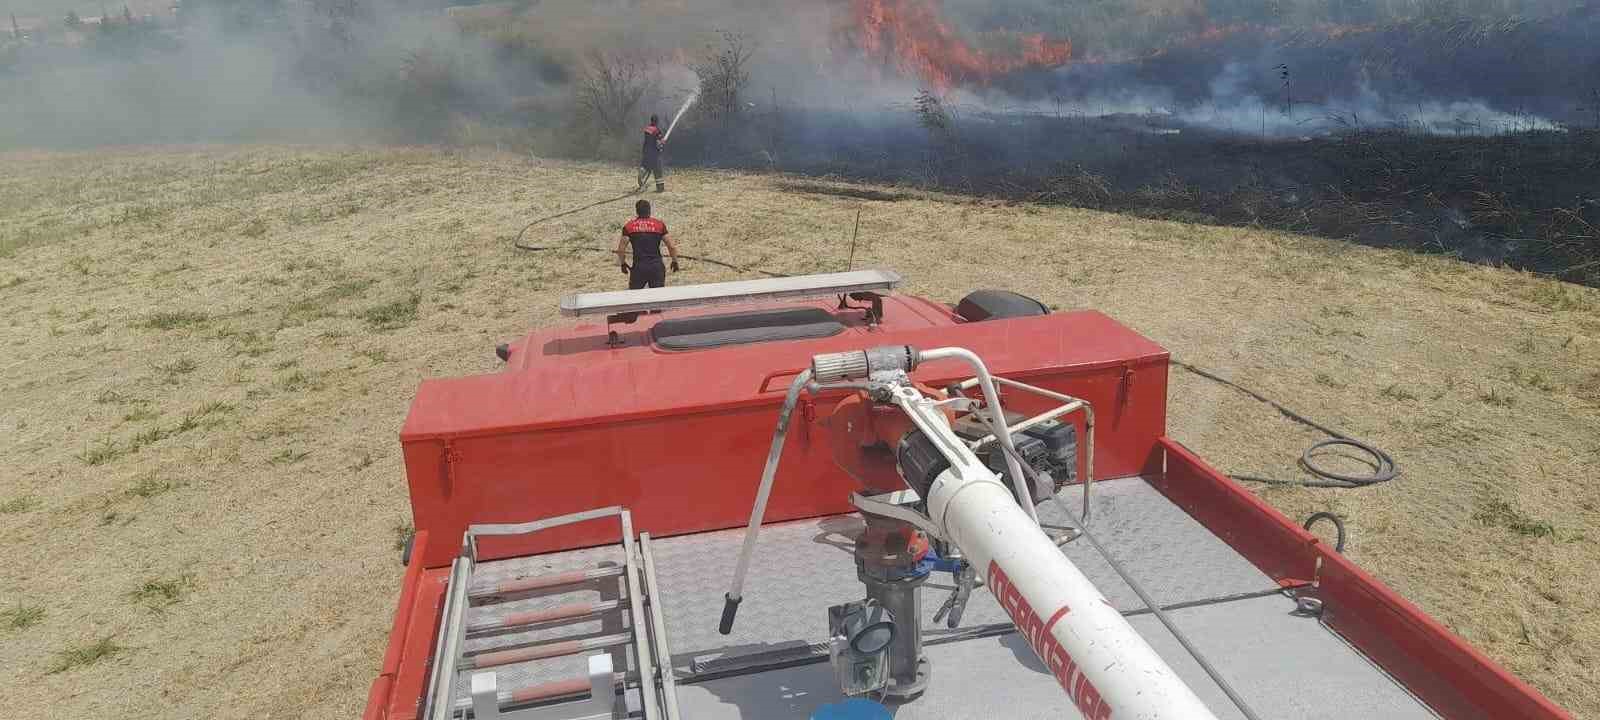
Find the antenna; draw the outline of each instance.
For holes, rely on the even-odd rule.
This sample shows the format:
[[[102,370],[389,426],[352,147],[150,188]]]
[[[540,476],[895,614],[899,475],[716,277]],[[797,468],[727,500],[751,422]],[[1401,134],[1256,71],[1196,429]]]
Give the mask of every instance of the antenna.
[[[853,270],[853,262],[859,230],[860,219],[862,210],[858,205],[854,226],[854,229],[851,240],[849,254],[849,258],[847,262],[847,271]]]

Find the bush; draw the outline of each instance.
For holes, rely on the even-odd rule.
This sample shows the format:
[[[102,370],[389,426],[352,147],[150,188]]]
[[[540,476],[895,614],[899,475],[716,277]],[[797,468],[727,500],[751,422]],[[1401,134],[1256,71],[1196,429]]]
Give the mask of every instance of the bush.
[[[402,63],[401,86],[396,98],[397,118],[402,130],[415,141],[437,141],[445,138],[450,130],[454,108],[460,107],[467,93],[466,85],[461,76],[458,58],[449,53],[431,47],[408,52]]]
[[[748,64],[755,50],[743,35],[728,31],[721,31],[721,46],[708,44],[700,61],[690,67],[699,79],[702,106],[708,118],[726,131],[734,125],[742,111],[741,97],[750,82]]]
[[[642,54],[634,51],[613,50],[607,51],[596,48],[590,51],[575,84],[576,102],[580,120],[596,130],[601,137],[595,139],[621,138],[634,120],[642,100],[659,86],[654,62]]]

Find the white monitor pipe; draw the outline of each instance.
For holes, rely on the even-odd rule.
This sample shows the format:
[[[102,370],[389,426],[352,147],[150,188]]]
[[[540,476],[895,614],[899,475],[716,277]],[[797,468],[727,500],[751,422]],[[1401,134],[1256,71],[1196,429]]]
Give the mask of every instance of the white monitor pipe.
[[[894,401],[949,459],[952,465],[933,482],[927,497],[929,517],[980,575],[1033,651],[1044,662],[1086,720],[1137,718],[1149,720],[1215,720],[1210,710],[1017,503],[1012,491],[981,463],[954,434],[935,402],[907,384],[895,388]]]

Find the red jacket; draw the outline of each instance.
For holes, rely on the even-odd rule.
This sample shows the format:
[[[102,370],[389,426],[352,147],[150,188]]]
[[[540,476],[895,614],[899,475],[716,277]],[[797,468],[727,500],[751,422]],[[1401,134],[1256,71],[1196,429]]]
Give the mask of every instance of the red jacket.
[[[652,160],[657,157],[661,148],[661,130],[656,125],[652,124],[645,127],[643,132],[645,136],[642,150],[643,158],[647,161]]]

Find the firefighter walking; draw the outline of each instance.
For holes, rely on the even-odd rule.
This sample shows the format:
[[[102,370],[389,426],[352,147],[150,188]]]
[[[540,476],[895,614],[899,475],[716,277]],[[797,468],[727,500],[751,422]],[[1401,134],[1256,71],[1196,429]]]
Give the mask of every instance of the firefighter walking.
[[[661,161],[661,151],[663,147],[662,131],[658,125],[658,119],[657,115],[652,115],[648,124],[643,131],[644,136],[643,140],[640,167],[638,178],[638,191],[643,191],[649,178],[653,175],[655,179],[655,191],[659,193],[665,191],[664,178]]]
[[[665,244],[670,258],[670,270],[675,273],[679,270],[677,249],[669,236],[666,224],[653,216],[650,201],[640,199],[636,204],[636,217],[625,224],[615,252],[621,271],[629,277],[629,290],[665,287],[666,268],[663,264],[660,245]],[[633,263],[630,269],[626,252],[631,243]]]

